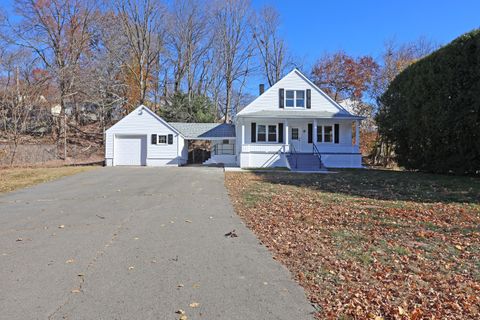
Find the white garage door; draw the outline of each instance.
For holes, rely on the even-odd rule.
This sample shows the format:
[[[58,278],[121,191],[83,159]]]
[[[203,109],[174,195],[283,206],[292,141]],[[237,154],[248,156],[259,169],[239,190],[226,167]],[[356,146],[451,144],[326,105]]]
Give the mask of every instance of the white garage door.
[[[146,156],[147,140],[145,135],[115,135],[114,154],[114,165],[126,165],[137,166],[146,165]]]

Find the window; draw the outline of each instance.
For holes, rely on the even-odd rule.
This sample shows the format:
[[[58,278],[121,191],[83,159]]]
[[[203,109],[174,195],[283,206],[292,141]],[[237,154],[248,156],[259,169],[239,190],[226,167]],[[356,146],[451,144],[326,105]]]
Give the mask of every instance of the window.
[[[317,126],[317,142],[322,143],[332,143],[333,141],[333,126],[329,125],[325,126]]]
[[[333,130],[332,126],[324,126],[324,141],[322,142],[332,142],[333,140]]]
[[[292,128],[291,131],[291,139],[294,140],[299,140],[299,129],[297,128]]]
[[[288,107],[298,107],[302,108],[305,107],[305,91],[301,90],[286,90],[285,106]]]
[[[257,142],[277,142],[277,125],[257,125]]]
[[[229,144],[229,140],[227,139],[226,139],[221,142],[224,144]]]
[[[323,141],[322,126],[317,126],[317,140],[315,141],[322,143],[320,142],[324,142]]]
[[[167,142],[167,136],[165,135],[158,135],[158,139],[157,144],[166,144]]]
[[[295,100],[294,95],[295,91],[291,90],[286,90],[286,107],[294,107],[294,102]]]
[[[277,140],[277,132],[276,125],[269,125],[268,128],[268,141],[271,142],[276,142]]]
[[[296,107],[304,107],[305,96],[305,92],[301,90],[297,90],[296,93]]]
[[[266,140],[266,126],[264,125],[258,125],[257,136],[257,141],[260,142],[265,142]]]

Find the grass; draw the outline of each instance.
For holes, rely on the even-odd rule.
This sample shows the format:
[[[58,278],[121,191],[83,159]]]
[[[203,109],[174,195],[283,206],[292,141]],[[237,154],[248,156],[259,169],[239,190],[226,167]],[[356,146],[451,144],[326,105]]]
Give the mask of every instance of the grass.
[[[10,192],[19,189],[45,182],[55,180],[65,176],[68,176],[94,169],[94,166],[73,166],[69,167],[60,167],[38,168],[16,168],[0,169],[0,193]]]
[[[337,174],[319,175],[284,172],[259,172],[245,173],[227,172],[225,182],[237,212],[262,241],[306,289],[312,302],[318,308],[317,318],[337,319],[344,317],[353,319],[378,317],[403,319],[412,318],[470,319],[478,317],[480,310],[480,265],[478,257],[480,252],[480,178],[378,170],[340,170]]]

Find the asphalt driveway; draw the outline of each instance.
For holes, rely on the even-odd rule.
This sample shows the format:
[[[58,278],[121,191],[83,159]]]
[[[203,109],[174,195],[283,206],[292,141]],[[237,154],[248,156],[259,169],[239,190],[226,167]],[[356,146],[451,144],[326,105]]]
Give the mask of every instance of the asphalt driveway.
[[[181,316],[174,312],[182,308],[189,319],[311,319],[313,309],[308,302],[302,288],[292,280],[287,270],[276,261],[234,213],[224,187],[222,170],[215,168],[102,168],[0,196],[0,319],[177,319]],[[234,229],[238,237],[228,238],[223,235]]]

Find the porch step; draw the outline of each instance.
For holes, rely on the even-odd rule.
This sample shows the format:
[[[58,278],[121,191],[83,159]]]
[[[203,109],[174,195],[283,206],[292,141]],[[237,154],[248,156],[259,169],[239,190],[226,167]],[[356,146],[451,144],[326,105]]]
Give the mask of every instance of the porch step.
[[[287,160],[289,164],[292,171],[327,171],[327,168],[323,164],[317,154],[309,153],[297,153],[293,154],[287,154]]]

